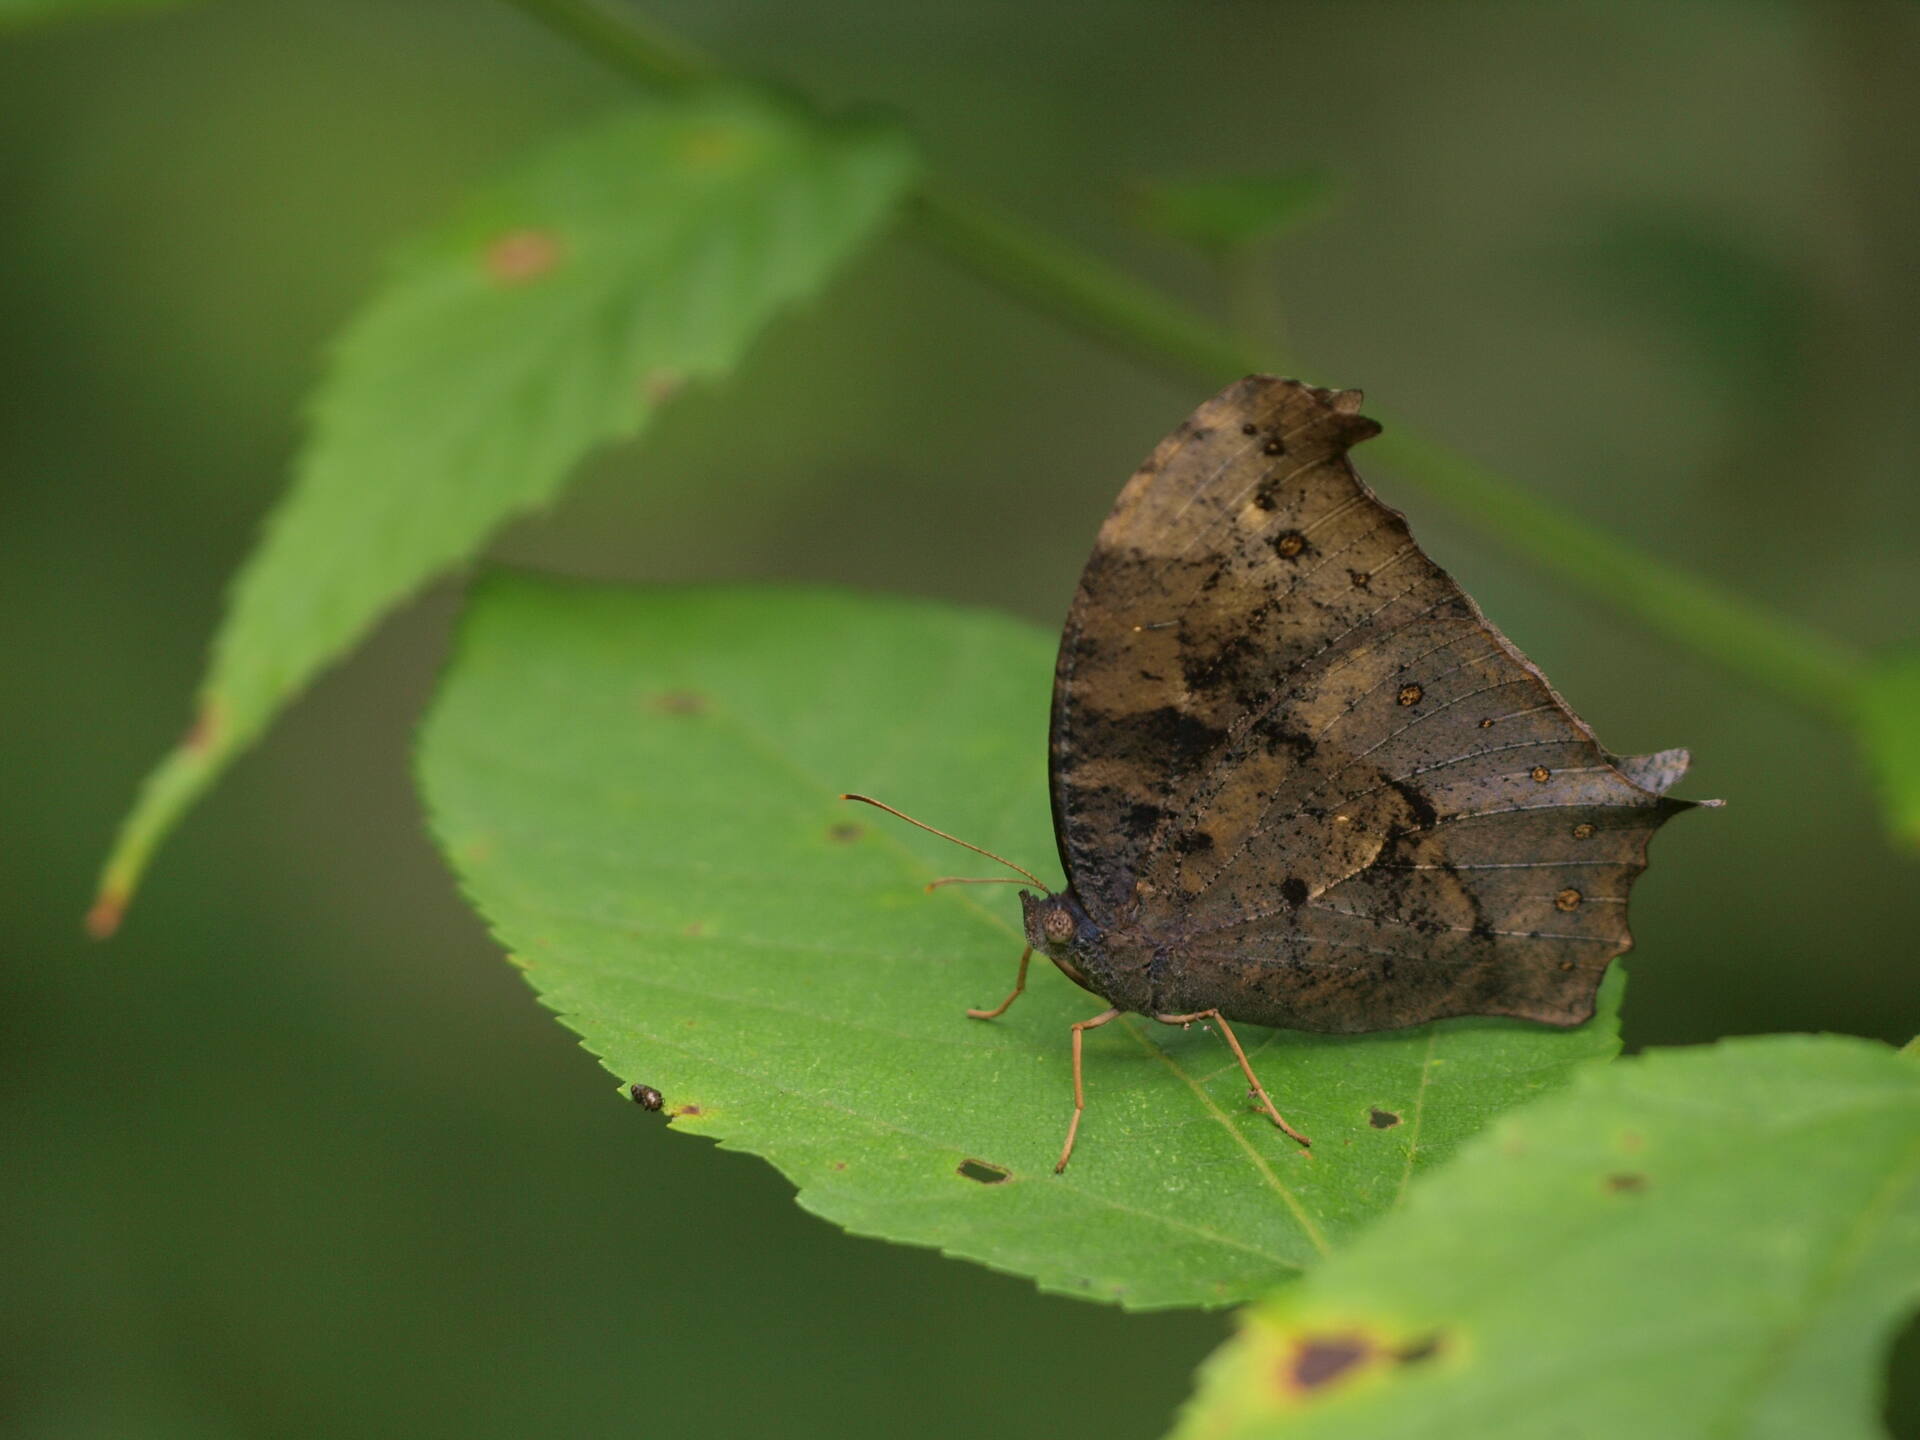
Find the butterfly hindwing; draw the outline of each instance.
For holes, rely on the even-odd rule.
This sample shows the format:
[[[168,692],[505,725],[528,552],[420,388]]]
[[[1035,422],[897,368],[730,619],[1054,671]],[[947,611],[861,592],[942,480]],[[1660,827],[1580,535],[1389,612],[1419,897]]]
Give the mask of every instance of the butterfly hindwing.
[[[1220,1006],[1232,1017],[1318,1030],[1378,1030],[1451,1014],[1506,1013],[1566,1024],[1585,1018],[1606,963],[1629,945],[1624,902],[1654,828],[1685,803],[1662,797],[1685,766],[1684,751],[1626,760],[1607,754],[1533,667],[1412,539],[1402,516],[1379,502],[1347,463],[1347,450],[1379,429],[1357,413],[1359,395],[1253,376],[1200,407],[1133,476],[1102,529],[1062,635],[1052,722],[1053,803],[1062,859],[1075,892],[1109,942],[1153,970],[1157,1005],[1176,1012]]]

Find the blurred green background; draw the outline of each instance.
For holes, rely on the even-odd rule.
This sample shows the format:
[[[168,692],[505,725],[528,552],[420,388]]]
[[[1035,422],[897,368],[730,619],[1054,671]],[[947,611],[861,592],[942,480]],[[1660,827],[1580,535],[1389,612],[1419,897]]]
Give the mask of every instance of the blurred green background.
[[[95,867],[139,777],[180,730],[226,582],[283,482],[317,358],[392,246],[522,147],[620,102],[623,83],[500,4],[314,0],[210,6],[19,32],[0,41],[0,411],[6,472],[0,624],[9,702],[0,787],[5,872],[3,1409],[9,1436],[1159,1434],[1224,1316],[1122,1316],[926,1253],[850,1239],[799,1212],[771,1168],[676,1135],[634,1107],[536,1004],[458,899],[425,838],[409,782],[409,737],[443,653],[457,586],[436,588],[299,706],[167,846],[122,936],[103,949],[79,938]],[[1919,605],[1920,271],[1920,10],[1906,3],[1443,5],[1114,0],[1097,6],[854,0],[659,0],[648,12],[742,69],[907,112],[942,170],[1216,310],[1209,267],[1128,225],[1127,190],[1140,179],[1328,165],[1346,184],[1335,216],[1285,240],[1274,279],[1305,378],[1347,386],[1630,539],[1864,646],[1910,636]],[[1136,460],[1201,397],[1023,311],[899,240],[864,259],[812,311],[782,321],[732,383],[678,401],[642,446],[602,458],[553,515],[517,527],[497,549],[511,560],[601,577],[821,579],[965,599],[1057,623],[1099,518]],[[1627,1034],[1636,1046],[1785,1028],[1905,1037],[1915,1028],[1916,865],[1889,851],[1847,736],[1723,676],[1496,548],[1360,452],[1371,479],[1615,749],[1693,746],[1692,793],[1730,802],[1672,827],[1639,889]]]

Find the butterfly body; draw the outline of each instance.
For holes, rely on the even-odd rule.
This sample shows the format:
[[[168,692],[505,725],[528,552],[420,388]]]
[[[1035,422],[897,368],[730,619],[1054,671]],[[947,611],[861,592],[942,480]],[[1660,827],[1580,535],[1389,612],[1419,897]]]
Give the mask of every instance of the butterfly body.
[[[1065,624],[1056,672],[1051,743],[1052,804],[1067,889],[1027,907],[1028,940],[1114,1006],[1151,1015],[1213,1010],[1248,1023],[1328,1032],[1374,1032],[1462,1014],[1509,1015],[1566,1026],[1588,1019],[1605,965],[1628,946],[1625,897],[1656,826],[1688,804],[1663,795],[1686,767],[1685,751],[1627,760],[1607,753],[1549,685],[1354,473],[1346,452],[1380,428],[1357,412],[1361,396],[1255,375],[1210,400],[1161,444],[1128,484],[1102,529]],[[1074,916],[1071,934],[1052,935],[1043,923],[1057,906]]]
[[[1403,515],[1382,503],[1351,468],[1347,451],[1381,429],[1359,413],[1361,394],[1252,375],[1205,403],[1157,447],[1124,488],[1100,531],[1063,629],[1051,713],[1050,782],[1056,837],[1067,884],[1054,894],[1021,893],[1027,948],[1013,993],[976,1019],[998,1018],[1021,992],[1035,950],[1113,1008],[1072,1027],[1076,1111],[1057,1169],[1068,1163],[1083,1108],[1082,1035],[1128,1011],[1171,1023],[1214,1020],[1270,1120],[1304,1144],[1267,1098],[1228,1021],[1339,1034],[1388,1030],[1460,1015],[1508,1016],[1567,1027],[1590,1019],[1607,964],[1630,946],[1626,897],[1657,827],[1692,804],[1666,795],[1688,766],[1684,749],[1626,758],[1607,752],[1540,673],[1412,538]]]

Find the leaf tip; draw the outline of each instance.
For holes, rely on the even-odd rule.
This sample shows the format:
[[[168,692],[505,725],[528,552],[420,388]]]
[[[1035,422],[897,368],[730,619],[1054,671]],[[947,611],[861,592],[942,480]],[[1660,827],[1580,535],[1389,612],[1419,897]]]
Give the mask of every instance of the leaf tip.
[[[129,892],[122,886],[109,885],[102,888],[85,916],[84,927],[87,935],[97,941],[103,941],[113,936],[120,926],[130,899]]]

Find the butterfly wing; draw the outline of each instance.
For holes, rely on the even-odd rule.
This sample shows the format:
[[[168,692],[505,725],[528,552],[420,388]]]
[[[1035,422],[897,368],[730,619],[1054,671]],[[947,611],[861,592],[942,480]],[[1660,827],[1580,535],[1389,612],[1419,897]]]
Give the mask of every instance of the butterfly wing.
[[[1052,719],[1052,797],[1062,862],[1083,905],[1115,946],[1152,959],[1157,1009],[1222,1008],[1230,1017],[1310,1029],[1366,1032],[1453,1014],[1514,1014],[1566,1025],[1586,1018],[1606,963],[1629,946],[1625,900],[1653,829],[1686,804],[1663,796],[1685,767],[1684,751],[1626,760],[1607,754],[1541,675],[1413,541],[1401,514],[1381,504],[1346,461],[1349,447],[1379,430],[1358,413],[1360,395],[1253,376],[1206,403],[1159,447],[1126,487],[1101,531],[1062,634]]]

